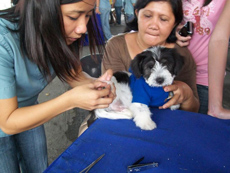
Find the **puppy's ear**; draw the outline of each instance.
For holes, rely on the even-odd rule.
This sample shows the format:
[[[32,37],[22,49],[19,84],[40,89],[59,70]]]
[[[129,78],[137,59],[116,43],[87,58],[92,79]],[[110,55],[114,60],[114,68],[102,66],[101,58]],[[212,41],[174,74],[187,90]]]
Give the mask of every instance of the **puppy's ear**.
[[[184,64],[184,57],[178,53],[176,49],[174,49],[173,52],[173,56],[175,61],[174,74],[177,75],[178,75],[178,74],[182,68]]]
[[[152,57],[152,53],[149,51],[145,51],[137,55],[136,56],[131,62],[131,63],[130,67],[132,71],[136,78],[140,78],[143,74],[144,66],[145,63],[147,58]]]

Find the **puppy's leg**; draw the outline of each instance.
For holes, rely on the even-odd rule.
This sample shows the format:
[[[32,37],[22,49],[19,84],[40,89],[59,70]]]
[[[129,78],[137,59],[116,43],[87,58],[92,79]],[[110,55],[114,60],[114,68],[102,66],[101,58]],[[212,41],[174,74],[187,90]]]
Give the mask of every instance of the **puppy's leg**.
[[[172,110],[176,110],[180,108],[180,104],[176,104],[178,105],[173,105],[169,108]]]
[[[133,103],[130,105],[130,109],[132,112],[134,117],[134,121],[136,125],[137,126],[144,130],[154,130],[152,129],[156,128],[156,125],[154,121],[152,121],[151,117],[151,113],[147,105],[139,103]]]
[[[96,117],[99,118],[117,119],[132,119],[133,117],[132,112],[128,109],[123,109],[123,110],[118,112],[116,111],[108,111],[105,109],[96,109],[95,112]]]

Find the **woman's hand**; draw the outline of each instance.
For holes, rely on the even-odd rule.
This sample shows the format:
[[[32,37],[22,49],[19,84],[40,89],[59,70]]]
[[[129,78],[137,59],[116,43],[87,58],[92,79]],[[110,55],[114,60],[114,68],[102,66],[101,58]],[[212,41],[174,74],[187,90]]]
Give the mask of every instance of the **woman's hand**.
[[[181,24],[177,27],[176,32],[177,41],[176,42],[179,46],[184,47],[189,45],[191,38],[191,36],[188,36],[184,37],[180,35],[179,34],[180,29],[184,26]]]
[[[99,12],[99,7],[96,7],[95,10],[96,15],[97,14],[101,14],[100,10]]]
[[[71,90],[70,89],[71,94],[70,98],[70,102],[73,102],[73,107],[78,107],[84,109],[91,110],[100,108],[104,108],[108,107],[115,97],[115,93],[116,89],[115,89],[114,85],[112,86],[109,84],[111,80],[113,73],[113,71],[109,69],[102,76],[90,83],[76,87]]]
[[[111,85],[111,91],[115,98],[116,94],[116,90],[115,85],[111,82],[110,82],[113,75],[113,71],[110,69],[108,69],[102,76],[97,79],[98,80],[104,82],[105,82]]]
[[[179,81],[173,81],[175,82],[171,85],[164,87],[164,91],[169,92],[173,92],[174,96],[166,103],[162,106],[158,108],[163,109],[164,109],[168,108],[173,105],[180,104],[181,104],[180,107],[182,110],[192,111],[197,112],[199,107],[199,102],[197,98],[196,99],[191,89],[186,83]]]
[[[103,75],[98,78],[98,80],[103,81],[110,81],[113,75],[113,71],[110,69],[108,69]]]
[[[67,94],[66,96],[68,101],[71,105],[72,109],[76,107],[88,110],[91,110],[100,108],[104,108],[108,107],[110,103],[112,103],[114,96],[113,92],[111,90],[111,86],[108,84],[104,82],[98,81],[96,81],[89,84],[78,86],[65,93]]]

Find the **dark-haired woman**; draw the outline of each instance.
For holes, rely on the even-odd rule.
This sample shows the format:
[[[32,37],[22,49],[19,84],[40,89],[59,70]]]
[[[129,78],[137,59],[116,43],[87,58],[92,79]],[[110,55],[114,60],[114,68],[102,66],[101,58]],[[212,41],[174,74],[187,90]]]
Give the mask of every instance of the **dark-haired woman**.
[[[108,84],[99,81],[101,80],[110,80],[112,73],[110,69],[98,80],[91,78],[82,72],[81,68],[79,55],[84,39],[84,33],[88,30],[90,48],[91,52],[102,51],[100,36],[96,26],[94,11],[96,0],[19,0],[16,6],[0,12],[0,172],[4,173],[11,172],[27,172],[31,173],[36,172],[43,172],[47,166],[47,160],[46,141],[43,124],[63,112],[76,107],[91,110],[97,108],[102,108],[107,107],[113,100],[114,96]],[[63,81],[67,82],[74,88],[57,97],[47,102],[37,104],[37,98],[39,94],[44,88],[55,76],[59,77]],[[101,91],[101,87],[106,88]]]
[[[111,68],[114,72],[123,70],[128,71],[130,64],[131,60],[139,53],[152,46],[161,45],[170,48],[176,48],[180,54],[184,56],[185,65],[173,84],[164,88],[166,92],[167,91],[173,91],[174,95],[172,99],[161,107],[162,109],[168,108],[172,105],[177,104],[181,104],[181,109],[189,111],[197,112],[198,110],[199,104],[196,87],[195,75],[196,67],[193,58],[187,48],[182,48],[175,44],[176,40],[175,32],[176,28],[183,18],[182,5],[181,0],[138,0],[135,5],[135,17],[133,21],[127,24],[126,33],[116,36],[109,40],[106,47],[106,53],[103,59],[103,71]]]
[[[215,27],[219,17],[225,5],[226,0],[182,0],[183,4],[184,19],[183,23],[189,21],[194,24],[194,32],[192,36],[183,37],[178,34],[176,35],[178,39],[177,43],[181,46],[187,46],[190,51],[191,52],[196,63],[197,68],[196,73],[196,81],[200,104],[199,113],[207,114],[208,108],[208,50],[208,44],[212,33]],[[179,26],[178,29],[179,30],[182,26]]]

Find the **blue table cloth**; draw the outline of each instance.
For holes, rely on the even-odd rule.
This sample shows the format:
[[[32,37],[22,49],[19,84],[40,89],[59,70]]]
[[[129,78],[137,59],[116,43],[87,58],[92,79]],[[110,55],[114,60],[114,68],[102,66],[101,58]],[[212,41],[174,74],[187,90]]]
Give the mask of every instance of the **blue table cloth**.
[[[131,165],[140,158],[144,157],[143,163],[157,162],[160,165],[156,168],[152,168],[142,172],[226,172],[230,172],[230,120],[222,120],[206,115],[177,110],[176,111],[152,109],[153,114],[152,118],[157,123],[157,128],[151,131],[144,131],[137,127],[132,120],[120,120],[98,119],[68,148],[49,166],[45,172],[52,172],[56,173],[67,172],[79,172],[100,156],[105,153],[105,155],[89,172],[108,173],[122,173],[127,171],[127,166]]]

